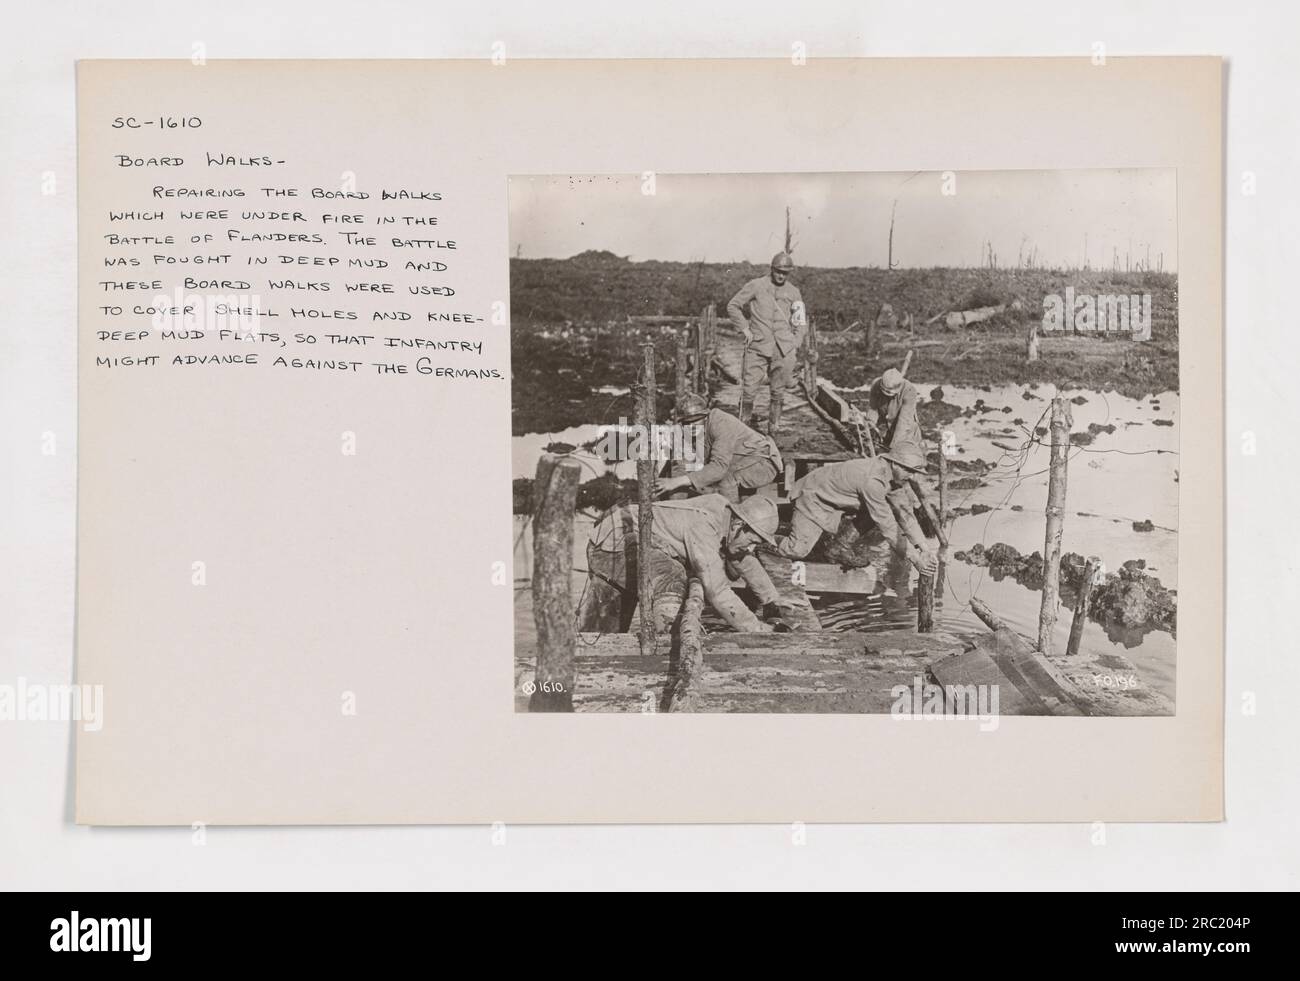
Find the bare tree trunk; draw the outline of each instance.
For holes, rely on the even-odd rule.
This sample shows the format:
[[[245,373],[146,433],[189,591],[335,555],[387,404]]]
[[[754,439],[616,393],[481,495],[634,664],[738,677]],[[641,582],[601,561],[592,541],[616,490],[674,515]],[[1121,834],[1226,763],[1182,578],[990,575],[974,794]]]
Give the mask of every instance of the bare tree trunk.
[[[1097,556],[1090,556],[1086,562],[1082,580],[1076,600],[1066,652],[1070,656],[1077,654],[1090,606],[1092,586],[1101,562]]]
[[[1067,401],[1059,395],[1052,401],[1050,429],[1051,441],[1043,573],[1044,579],[1040,611],[1038,641],[1040,651],[1046,655],[1051,653],[1053,629],[1057,620],[1059,600],[1059,570],[1067,478],[1067,465],[1070,429],[1072,421]]]
[[[892,257],[892,247],[895,223],[895,219],[897,203],[897,199],[895,199],[891,208],[891,217],[888,240],[888,259],[887,270],[891,271],[896,267]]]

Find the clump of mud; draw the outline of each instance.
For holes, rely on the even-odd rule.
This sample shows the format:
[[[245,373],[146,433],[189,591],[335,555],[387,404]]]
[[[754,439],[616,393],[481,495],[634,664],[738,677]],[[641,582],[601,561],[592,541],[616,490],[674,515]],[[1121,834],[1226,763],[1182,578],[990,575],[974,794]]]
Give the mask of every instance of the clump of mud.
[[[949,457],[947,461],[947,469],[951,472],[972,473],[980,477],[992,470],[994,466],[979,458],[969,461],[964,460],[954,457]],[[929,472],[938,473],[940,452],[936,450],[927,453],[927,464]]]
[[[1127,643],[1140,642],[1141,635],[1151,630],[1164,630],[1176,636],[1177,591],[1165,588],[1159,579],[1146,573],[1146,560],[1126,560],[1118,573],[1107,573],[1103,582],[1094,587],[1090,617],[1105,627],[1112,638]],[[988,547],[979,542],[968,550],[954,552],[954,559],[988,569],[996,582],[1009,578],[1029,589],[1042,590],[1045,560],[1038,551],[1025,555],[1006,543],[997,543]],[[1059,581],[1064,606],[1072,608],[1083,578],[1086,561],[1081,554],[1070,552],[1062,556]]]
[[[1073,445],[1086,446],[1091,444],[1101,434],[1113,434],[1117,427],[1113,424],[1106,424],[1090,423],[1086,431],[1079,431],[1070,433],[1070,441]]]
[[[963,415],[963,411],[959,406],[939,400],[933,400],[925,402],[918,402],[917,411],[919,421],[923,429],[932,430],[951,424],[954,420]]]

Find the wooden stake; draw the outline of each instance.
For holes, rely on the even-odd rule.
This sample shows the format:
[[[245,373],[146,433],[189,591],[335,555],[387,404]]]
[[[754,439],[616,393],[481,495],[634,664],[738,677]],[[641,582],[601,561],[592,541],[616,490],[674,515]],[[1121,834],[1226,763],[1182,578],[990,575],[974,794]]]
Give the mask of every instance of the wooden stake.
[[[942,596],[946,571],[947,549],[946,541],[948,516],[947,499],[947,464],[942,433],[938,445],[939,452],[938,469],[938,495],[939,501],[938,520],[946,546],[941,550],[936,578],[936,591]]]
[[[810,319],[808,325],[806,339],[806,360],[805,364],[806,386],[810,391],[816,389],[817,373],[817,335],[815,326]]]
[[[712,361],[716,347],[716,309],[714,304],[710,304],[705,310],[705,317],[701,327],[701,351],[698,361],[699,376],[697,380],[697,391],[704,396],[709,397],[710,379],[710,373],[712,369]]]
[[[689,355],[688,340],[690,329],[689,324],[678,329],[676,336],[675,351],[675,380],[674,403],[676,410],[680,408],[688,391]]]
[[[1086,562],[1075,605],[1066,652],[1067,656],[1077,655],[1088,614],[1093,586],[1101,562],[1097,556],[1089,556]]]
[[[1063,397],[1058,396],[1052,401],[1050,427],[1051,441],[1044,555],[1044,580],[1040,610],[1038,640],[1040,651],[1045,655],[1051,653],[1053,629],[1058,617],[1059,595],[1059,570],[1067,478],[1067,465],[1070,429],[1072,422],[1068,404]]]
[[[575,502],[581,468],[577,460],[564,456],[545,453],[539,461],[534,482],[534,562],[532,587],[538,646],[534,692],[530,695],[529,710],[536,712],[571,712],[575,676],[573,662],[576,637],[571,587]]]
[[[642,343],[643,359],[642,379],[637,424],[643,428],[647,441],[643,455],[637,462],[638,490],[638,516],[639,532],[637,569],[638,579],[639,640],[642,655],[653,655],[656,651],[656,642],[649,557],[652,546],[653,524],[653,498],[656,469],[656,450],[654,436],[657,395],[655,371],[655,351],[653,341],[648,340]]]
[[[698,709],[701,683],[700,676],[703,671],[703,649],[705,633],[701,621],[704,604],[704,592],[702,582],[696,578],[691,578],[688,585],[686,599],[683,605],[678,628],[677,645],[676,677],[667,706],[669,712],[692,712]]]
[[[920,549],[928,548],[928,543],[914,514],[910,495],[905,487],[887,493],[887,499],[892,508],[901,529],[909,540]],[[934,576],[919,574],[917,590],[918,604],[918,633],[930,633],[933,628],[933,613],[935,586]]]
[[[943,443],[943,438],[941,433],[938,447],[939,451],[938,470],[939,475],[938,484],[939,512],[939,519],[946,532],[946,524],[948,519],[947,496],[947,463]]]

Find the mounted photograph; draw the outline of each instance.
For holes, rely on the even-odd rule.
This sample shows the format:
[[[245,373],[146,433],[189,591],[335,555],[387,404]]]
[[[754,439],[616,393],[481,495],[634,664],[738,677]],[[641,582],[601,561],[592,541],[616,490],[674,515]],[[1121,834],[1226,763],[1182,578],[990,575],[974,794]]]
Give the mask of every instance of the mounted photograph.
[[[515,710],[522,712],[872,713],[911,719],[974,719],[988,729],[1002,716],[1172,716],[1176,705],[1179,476],[1179,357],[1177,173],[1172,169],[829,173],[520,175],[509,178]]]

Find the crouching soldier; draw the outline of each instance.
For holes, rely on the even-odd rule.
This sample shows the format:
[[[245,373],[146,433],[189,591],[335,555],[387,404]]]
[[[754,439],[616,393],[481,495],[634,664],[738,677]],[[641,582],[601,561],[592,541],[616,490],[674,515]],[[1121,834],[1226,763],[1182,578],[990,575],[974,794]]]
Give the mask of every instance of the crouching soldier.
[[[918,403],[916,389],[906,381],[901,371],[895,368],[889,368],[872,385],[869,392],[866,421],[869,426],[878,429],[881,436],[881,449],[886,450],[907,444],[923,445],[923,440],[918,415]]]
[[[716,407],[711,409],[703,396],[692,393],[685,396],[676,417],[680,424],[702,423],[698,452],[703,461],[702,468],[683,475],[655,481],[656,493],[660,495],[691,486],[700,494],[717,493],[733,503],[738,503],[740,489],[756,489],[773,482],[784,465],[774,439],[754,431],[730,413]]]
[[[876,457],[823,465],[796,482],[791,492],[794,508],[790,534],[778,540],[777,551],[788,558],[801,559],[811,552],[823,533],[835,533],[845,513],[865,509],[890,547],[923,574],[933,575],[937,567],[937,559],[933,552],[912,545],[899,527],[887,498],[892,482],[924,469],[925,459],[918,446],[908,445]]]
[[[690,576],[701,579],[706,602],[736,631],[769,631],[774,628],[760,621],[732,590],[725,568],[729,560],[765,607],[776,616],[777,589],[753,552],[760,542],[774,547],[779,518],[774,500],[754,496],[739,506],[714,493],[686,500],[661,502],[653,504],[653,547],[645,558],[651,573],[651,603],[657,631],[667,632],[678,618]],[[596,525],[587,548],[588,579],[578,610],[578,630],[622,632],[629,630],[638,598],[638,523],[636,506],[626,505],[613,508]]]

